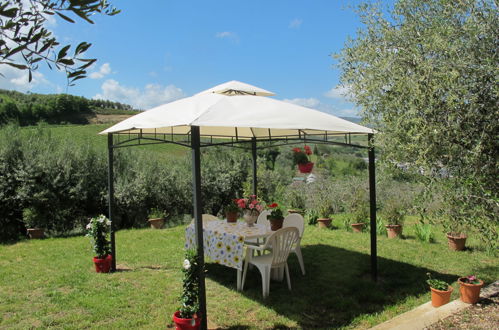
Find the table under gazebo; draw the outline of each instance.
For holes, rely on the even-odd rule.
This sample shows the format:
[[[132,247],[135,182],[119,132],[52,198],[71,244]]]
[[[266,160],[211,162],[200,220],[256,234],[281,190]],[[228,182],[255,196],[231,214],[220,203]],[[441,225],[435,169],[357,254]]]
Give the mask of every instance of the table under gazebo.
[[[359,148],[368,150],[369,170],[371,273],[373,280],[377,280],[376,213],[375,169],[375,153],[373,144],[374,130],[319,111],[271,98],[275,93],[237,81],[231,81],[201,92],[192,96],[156,107],[129,118],[101,132],[108,137],[109,168],[108,173],[108,191],[109,217],[112,222],[111,237],[112,271],[116,271],[116,257],[115,230],[113,218],[114,198],[114,150],[119,148],[154,144],[171,143],[191,148],[192,152],[192,179],[194,227],[197,250],[201,270],[204,265],[201,188],[201,166],[200,149],[212,146],[224,146],[245,148],[252,153],[253,183],[252,192],[257,195],[257,149],[300,143],[329,144]],[[207,329],[205,283],[205,275],[200,270],[199,295],[200,312],[202,316],[202,328]],[[352,136],[366,136],[365,145],[352,142]]]

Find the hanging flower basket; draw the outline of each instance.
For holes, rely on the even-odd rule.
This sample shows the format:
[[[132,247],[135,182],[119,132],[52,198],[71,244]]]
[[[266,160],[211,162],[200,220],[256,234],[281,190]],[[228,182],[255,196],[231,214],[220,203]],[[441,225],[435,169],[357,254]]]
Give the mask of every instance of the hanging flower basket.
[[[302,173],[310,173],[312,171],[314,164],[313,162],[307,162],[309,163],[299,164],[298,163],[298,168],[301,174]]]

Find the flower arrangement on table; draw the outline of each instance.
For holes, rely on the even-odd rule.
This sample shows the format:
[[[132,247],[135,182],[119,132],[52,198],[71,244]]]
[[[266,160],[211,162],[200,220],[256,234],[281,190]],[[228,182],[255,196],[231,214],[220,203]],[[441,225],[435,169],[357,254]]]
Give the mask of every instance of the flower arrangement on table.
[[[293,158],[294,162],[298,165],[300,172],[305,173],[310,173],[312,170],[314,163],[310,162],[310,160],[308,156],[312,155],[312,151],[310,147],[306,145],[302,149],[298,147],[296,147],[292,149],[293,153]]]
[[[267,205],[267,208],[271,210],[270,214],[266,216],[271,225],[271,230],[274,231],[279,229],[283,227],[282,226],[284,218],[282,209],[280,208],[278,204],[274,202],[274,203]]]
[[[111,227],[111,221],[107,217],[103,215],[99,215],[98,217],[91,218],[89,223],[86,225],[87,232],[86,236],[91,238],[91,241],[94,253],[96,255],[93,259],[97,272],[109,272],[112,259],[110,253],[110,243],[109,239],[108,239]]]
[[[180,326],[185,325],[192,327],[199,328],[201,319],[199,313],[199,265],[196,250],[190,249],[185,251],[186,252],[182,270],[183,276],[182,293],[180,297],[181,306],[178,311],[175,312],[173,318],[175,323]]]
[[[247,198],[243,198],[239,199],[238,198],[236,202],[238,206],[243,212],[243,216],[248,226],[252,227],[256,221],[258,216],[263,209],[262,203],[258,200],[256,195],[251,195]]]
[[[256,195],[251,195],[247,198],[245,198],[237,199],[236,202],[239,208],[240,209],[245,213],[249,213],[252,215],[254,215],[258,216],[263,209],[263,207],[262,203],[258,200]]]

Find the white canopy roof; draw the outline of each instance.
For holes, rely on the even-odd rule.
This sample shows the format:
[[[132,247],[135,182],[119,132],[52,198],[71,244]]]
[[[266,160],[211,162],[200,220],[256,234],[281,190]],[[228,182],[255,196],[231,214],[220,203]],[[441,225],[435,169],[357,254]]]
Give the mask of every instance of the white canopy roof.
[[[186,134],[190,133],[190,126],[199,126],[201,135],[207,135],[225,137],[236,137],[240,139],[256,137],[274,137],[295,136],[307,134],[336,134],[340,133],[363,134],[374,133],[373,130],[326,113],[289,103],[258,95],[273,95],[273,93],[254,86],[235,81],[231,81],[214,87],[190,97],[185,98],[150,109],[127,119],[105,130],[99,134],[119,133],[153,133]]]

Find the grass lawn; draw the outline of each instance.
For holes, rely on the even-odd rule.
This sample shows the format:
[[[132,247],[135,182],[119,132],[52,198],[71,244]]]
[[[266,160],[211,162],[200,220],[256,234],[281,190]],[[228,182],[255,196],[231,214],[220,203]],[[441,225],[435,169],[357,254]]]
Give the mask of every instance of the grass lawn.
[[[429,291],[425,282],[426,272],[431,271],[435,276],[449,281],[457,289],[457,276],[476,274],[488,283],[498,279],[498,260],[475,247],[477,243],[471,239],[468,252],[449,252],[443,233],[437,233],[437,242],[431,245],[414,240],[410,221],[403,230],[408,238],[390,240],[380,236],[378,242],[380,282],[376,284],[369,279],[369,237],[368,233],[356,234],[341,229],[329,230],[306,226],[302,247],[307,273],[302,277],[295,255],[289,258],[293,291],[288,291],[285,282],[271,282],[269,299],[262,300],[260,275],[256,269],[249,273],[244,292],[236,292],[236,270],[208,262],[207,269],[207,287],[208,315],[211,323],[224,328],[325,327],[367,328],[430,300]],[[122,230],[117,233],[117,261],[120,271],[113,274],[97,274],[93,269],[91,248],[87,237],[77,237],[27,241],[0,246],[0,328],[148,328],[164,328],[172,325],[171,316],[178,306],[177,300],[181,291],[181,267],[183,259],[184,225],[161,230]],[[453,299],[458,298],[458,290],[453,290]]]

